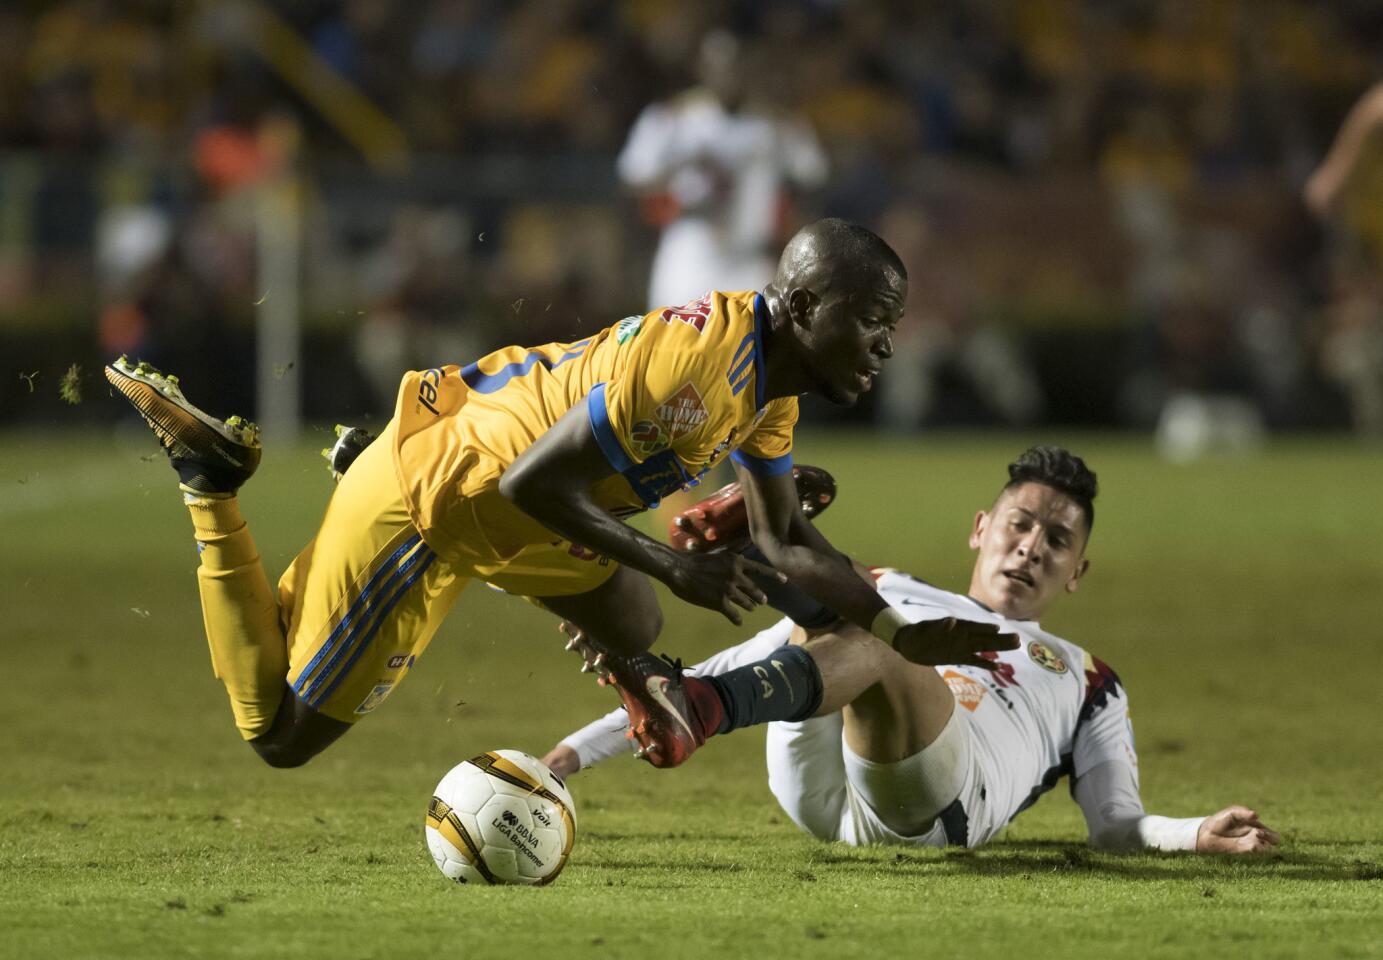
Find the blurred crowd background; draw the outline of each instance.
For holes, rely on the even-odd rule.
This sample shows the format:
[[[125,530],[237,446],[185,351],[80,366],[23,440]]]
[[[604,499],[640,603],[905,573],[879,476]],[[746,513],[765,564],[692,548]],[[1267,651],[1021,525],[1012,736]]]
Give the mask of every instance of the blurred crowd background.
[[[326,0],[215,2],[157,0],[13,0],[0,7],[0,405],[0,424],[50,417],[61,373],[76,362],[95,391],[102,359],[128,352],[174,370],[212,410],[253,412],[257,317],[285,299],[301,320],[301,351],[270,359],[292,373],[308,418],[387,417],[401,369],[469,360],[502,344],[577,339],[663,299],[761,284],[782,241],[801,223],[825,214],[863,221],[891,241],[908,263],[912,290],[895,357],[878,389],[849,413],[810,407],[810,417],[906,428],[1053,424],[1151,429],[1181,453],[1251,444],[1266,430],[1331,429],[1383,437],[1383,149],[1334,198],[1310,210],[1302,193],[1351,107],[1383,74],[1383,6],[1372,0],[751,0],[693,3],[676,0]],[[118,405],[86,403],[67,418],[114,417]]]

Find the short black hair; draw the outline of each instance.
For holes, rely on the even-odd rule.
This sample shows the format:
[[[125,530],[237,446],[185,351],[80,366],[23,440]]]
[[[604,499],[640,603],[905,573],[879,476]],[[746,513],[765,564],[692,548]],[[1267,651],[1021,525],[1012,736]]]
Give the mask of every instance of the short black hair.
[[[1058,446],[1034,445],[1008,465],[1009,481],[1003,489],[1007,491],[1027,483],[1039,483],[1053,488],[1068,496],[1080,507],[1086,518],[1087,532],[1093,528],[1094,516],[1093,501],[1099,492],[1096,474],[1087,467],[1083,459]]]
[[[900,279],[907,279],[907,271],[900,257],[890,245],[871,230],[857,223],[838,218],[827,218],[817,222],[817,226],[828,243],[844,258],[862,264],[869,264],[896,272]]]

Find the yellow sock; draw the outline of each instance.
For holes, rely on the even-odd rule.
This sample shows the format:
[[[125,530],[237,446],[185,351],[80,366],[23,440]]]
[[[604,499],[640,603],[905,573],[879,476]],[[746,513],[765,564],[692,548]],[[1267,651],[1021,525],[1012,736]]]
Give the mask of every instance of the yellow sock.
[[[187,493],[184,498],[194,524],[200,559],[198,578],[205,626],[214,672],[227,688],[236,724],[247,741],[268,732],[282,699],[288,669],[287,648],[279,617],[279,608],[263,570],[257,550],[235,497]]]

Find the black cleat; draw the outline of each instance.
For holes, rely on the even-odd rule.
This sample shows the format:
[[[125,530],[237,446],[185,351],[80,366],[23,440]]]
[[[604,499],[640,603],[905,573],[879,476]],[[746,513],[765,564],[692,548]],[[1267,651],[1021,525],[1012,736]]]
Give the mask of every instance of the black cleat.
[[[190,403],[182,394],[176,376],[166,376],[146,362],[132,364],[123,356],[104,368],[107,379],[136,409],[164,447],[184,489],[190,492],[232,494],[252,476],[259,464],[262,452],[258,426],[237,416],[224,421],[214,419]]]
[[[321,453],[326,462],[334,480],[339,482],[356,458],[377,438],[364,428],[339,425],[335,425],[336,440],[332,447],[323,449]]]

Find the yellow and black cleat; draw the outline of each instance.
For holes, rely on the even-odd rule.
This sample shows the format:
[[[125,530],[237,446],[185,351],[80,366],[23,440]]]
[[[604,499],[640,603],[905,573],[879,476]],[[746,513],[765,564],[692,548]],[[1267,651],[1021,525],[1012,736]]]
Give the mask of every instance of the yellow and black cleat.
[[[164,374],[145,361],[132,365],[124,355],[104,369],[107,379],[135,408],[164,447],[185,489],[198,493],[233,493],[257,470],[262,452],[258,426],[238,416],[222,421],[213,418],[190,403],[182,393],[177,377]]]

